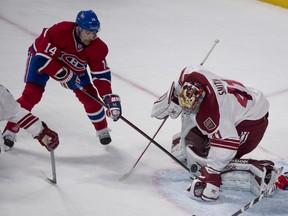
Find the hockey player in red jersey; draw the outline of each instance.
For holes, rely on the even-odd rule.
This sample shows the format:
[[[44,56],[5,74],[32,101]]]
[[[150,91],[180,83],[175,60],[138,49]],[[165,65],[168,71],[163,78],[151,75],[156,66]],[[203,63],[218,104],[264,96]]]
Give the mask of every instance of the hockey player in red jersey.
[[[21,128],[25,129],[29,133],[30,133],[32,137],[38,140],[40,144],[44,146],[49,151],[54,150],[59,145],[59,141],[58,134],[50,129],[48,127],[45,123],[40,121],[38,117],[35,116],[26,110],[20,107],[19,103],[17,103],[12,95],[4,86],[0,85],[0,121],[8,120],[17,124]],[[1,153],[1,148],[3,140],[1,136],[0,138],[0,151]]]
[[[184,68],[176,85],[173,83],[171,87],[159,100],[154,103],[151,116],[160,119],[170,116],[172,118],[177,118],[181,113],[182,127],[181,132],[174,136],[171,153],[181,161],[186,162],[194,179],[188,189],[190,198],[201,199],[207,201],[212,201],[218,199],[220,190],[220,185],[228,182],[226,176],[233,171],[243,171],[238,180],[248,174],[246,180],[252,186],[245,187],[257,195],[275,183],[277,172],[272,161],[245,160],[240,158],[245,155],[254,150],[260,142],[265,132],[268,125],[268,117],[269,103],[263,93],[258,90],[246,87],[238,81],[223,78],[213,73],[201,66],[191,67]]]
[[[42,32],[29,49],[26,69],[25,80],[26,84],[21,97],[17,100],[24,109],[31,111],[36,104],[39,103],[45,90],[46,83],[51,78],[61,83],[62,86],[73,91],[74,94],[83,105],[88,117],[95,128],[97,136],[103,145],[111,143],[110,130],[107,124],[104,107],[100,104],[96,102],[75,86],[76,82],[87,91],[96,97],[100,97],[107,106],[108,109],[106,114],[116,122],[121,116],[121,108],[120,97],[112,92],[111,81],[111,72],[106,62],[106,57],[108,53],[108,47],[97,35],[100,30],[100,23],[97,16],[91,9],[87,11],[80,11],[77,15],[75,22],[64,21],[54,25],[49,28],[44,28]],[[19,128],[15,123],[8,122],[2,135],[5,141],[5,145],[12,147],[14,144],[15,138]]]

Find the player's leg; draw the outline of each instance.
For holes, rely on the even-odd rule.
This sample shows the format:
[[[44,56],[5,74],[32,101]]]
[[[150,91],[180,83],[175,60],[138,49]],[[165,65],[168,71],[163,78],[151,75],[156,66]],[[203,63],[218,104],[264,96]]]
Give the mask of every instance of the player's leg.
[[[236,128],[240,137],[240,142],[241,144],[239,148],[235,157],[236,158],[240,158],[244,155],[247,154],[255,149],[258,145],[262,139],[265,133],[266,129],[268,125],[268,112],[264,117],[258,120],[247,120],[240,123]]]
[[[73,92],[75,92],[76,96],[80,102],[84,105],[84,108],[88,117],[96,130],[97,135],[99,138],[101,144],[105,145],[110,143],[111,142],[111,138],[109,133],[110,129],[108,128],[108,124],[106,119],[105,110],[103,106],[91,98],[79,89],[77,89]],[[83,86],[87,91],[88,92],[96,97],[98,97],[98,93],[97,92],[91,83],[90,84]]]

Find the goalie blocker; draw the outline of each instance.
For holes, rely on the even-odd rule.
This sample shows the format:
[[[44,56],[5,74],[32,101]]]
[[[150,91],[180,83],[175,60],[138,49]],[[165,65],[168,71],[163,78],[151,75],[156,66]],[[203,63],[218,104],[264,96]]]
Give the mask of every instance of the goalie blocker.
[[[181,114],[182,110],[182,109],[178,104],[178,99],[176,95],[175,97],[175,83],[173,82],[169,90],[156,101],[154,102],[151,114],[152,119],[154,117],[158,119],[163,119],[167,116],[169,116],[173,119],[175,119]]]
[[[255,196],[259,196],[264,191],[273,186],[277,180],[277,177],[282,173],[279,173],[279,169],[275,168],[274,163],[268,160],[240,159],[233,159],[221,172],[221,189],[227,189],[247,191],[252,192]],[[207,164],[207,157],[209,150],[209,139],[205,136],[195,127],[183,136],[179,133],[174,135],[173,138],[171,151],[172,155],[181,161],[187,163],[187,166],[190,170],[190,177],[193,179],[201,177],[204,168]],[[191,191],[191,185],[188,189],[189,196],[194,199],[198,188],[194,191]]]

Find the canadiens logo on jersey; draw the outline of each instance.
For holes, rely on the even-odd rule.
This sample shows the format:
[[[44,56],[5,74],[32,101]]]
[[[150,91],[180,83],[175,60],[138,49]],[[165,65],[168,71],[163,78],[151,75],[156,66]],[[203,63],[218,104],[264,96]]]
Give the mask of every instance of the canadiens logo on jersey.
[[[60,56],[61,60],[67,64],[74,72],[79,73],[84,72],[86,69],[87,62],[81,59],[75,55],[62,52]]]

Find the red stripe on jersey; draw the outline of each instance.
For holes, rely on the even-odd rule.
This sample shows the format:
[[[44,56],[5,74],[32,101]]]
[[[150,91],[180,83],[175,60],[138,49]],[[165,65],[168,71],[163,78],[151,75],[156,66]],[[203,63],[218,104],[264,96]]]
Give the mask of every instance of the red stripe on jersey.
[[[217,139],[210,139],[210,145],[215,147],[228,149],[233,150],[238,150],[240,144],[239,140],[227,139],[223,140]]]
[[[30,113],[28,114],[18,121],[18,123],[17,123],[21,128],[26,129],[28,128],[38,120],[39,118],[35,116]]]

